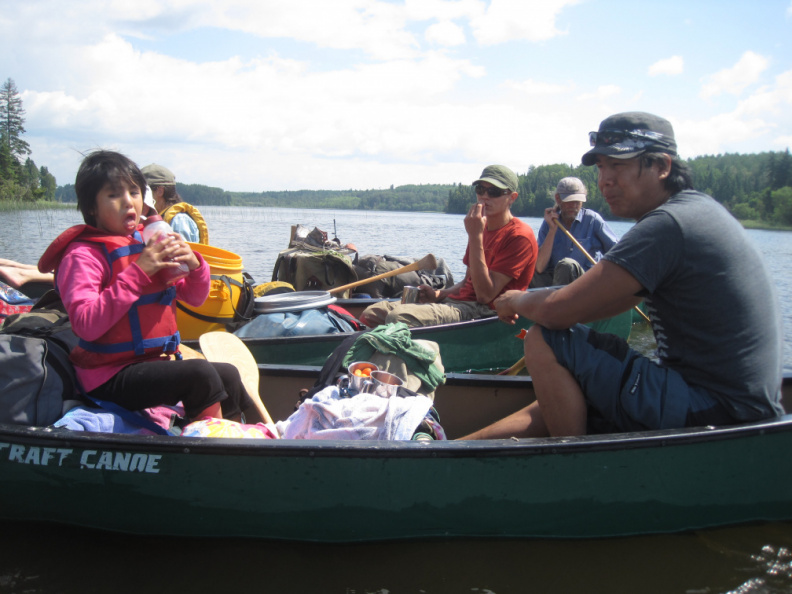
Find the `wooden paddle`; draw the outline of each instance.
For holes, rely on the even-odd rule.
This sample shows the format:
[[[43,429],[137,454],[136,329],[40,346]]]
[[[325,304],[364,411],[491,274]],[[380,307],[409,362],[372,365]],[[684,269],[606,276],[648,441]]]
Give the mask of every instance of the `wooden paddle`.
[[[339,293],[352,288],[370,283],[379,280],[404,273],[419,270],[433,270],[437,268],[437,262],[434,254],[428,254],[419,260],[410,264],[378,275],[341,286],[329,289],[330,294]]]
[[[596,261],[566,228],[562,224],[557,221],[554,221],[557,228],[561,229],[573,243],[587,258],[592,264],[596,264]],[[497,375],[517,375],[525,366],[525,358],[523,357],[508,369],[501,372]],[[648,317],[638,306],[634,306],[634,308],[647,322],[652,323]]]
[[[207,360],[215,362],[224,362],[232,364],[239,370],[242,381],[247,391],[265,422],[274,423],[272,418],[261,400],[259,393],[259,373],[258,366],[253,356],[240,338],[231,333],[220,331],[214,331],[202,334],[199,339],[200,348]]]
[[[200,352],[193,349],[183,344],[180,344],[179,349],[183,359],[205,359],[204,355]]]
[[[587,251],[566,228],[562,224],[557,221],[554,221],[557,228],[561,229],[573,243],[587,258],[592,264],[598,263],[593,258]],[[649,318],[638,306],[634,306],[634,310],[638,312],[645,320],[651,324],[651,320]]]

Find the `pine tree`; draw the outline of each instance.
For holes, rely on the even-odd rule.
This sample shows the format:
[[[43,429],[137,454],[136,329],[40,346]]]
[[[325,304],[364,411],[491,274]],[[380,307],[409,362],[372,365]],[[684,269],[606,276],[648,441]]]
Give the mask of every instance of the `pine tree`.
[[[22,106],[21,98],[13,80],[9,77],[0,89],[0,129],[3,138],[13,156],[18,159],[32,152],[28,144],[21,137],[26,131],[23,125],[25,112]]]
[[[41,183],[41,188],[43,192],[43,198],[47,200],[54,200],[57,187],[56,178],[49,172],[47,167],[42,166],[39,171]]]

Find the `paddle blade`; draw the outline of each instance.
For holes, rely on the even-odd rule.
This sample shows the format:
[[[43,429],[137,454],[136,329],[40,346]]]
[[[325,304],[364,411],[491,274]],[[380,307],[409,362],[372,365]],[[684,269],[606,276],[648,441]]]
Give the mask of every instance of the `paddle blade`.
[[[416,262],[417,266],[416,270],[435,270],[438,266],[436,258],[433,254],[428,254]]]
[[[202,351],[207,360],[214,362],[224,362],[234,365],[238,370],[246,390],[256,406],[265,422],[274,423],[259,395],[259,375],[258,366],[253,356],[240,338],[231,333],[219,331],[203,333],[198,340]]]

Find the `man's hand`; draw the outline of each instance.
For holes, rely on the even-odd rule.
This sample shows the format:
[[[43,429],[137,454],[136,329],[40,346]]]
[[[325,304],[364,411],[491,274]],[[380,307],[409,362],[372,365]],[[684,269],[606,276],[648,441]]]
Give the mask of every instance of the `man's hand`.
[[[470,208],[464,220],[465,229],[469,236],[477,235],[482,236],[486,228],[487,220],[486,216],[483,214],[484,210],[483,205],[476,201]]]
[[[559,221],[560,212],[557,206],[553,206],[553,207],[545,209],[544,214],[544,220],[548,225],[550,230],[553,230],[555,227],[555,223]]]
[[[511,290],[505,292],[496,299],[493,304],[497,312],[499,319],[504,322],[513,325],[519,317],[515,310],[515,302],[525,295],[525,292],[520,290]]]
[[[441,298],[441,290],[436,290],[429,286],[424,284],[418,286],[419,293],[418,300],[419,303],[434,303],[438,302]]]

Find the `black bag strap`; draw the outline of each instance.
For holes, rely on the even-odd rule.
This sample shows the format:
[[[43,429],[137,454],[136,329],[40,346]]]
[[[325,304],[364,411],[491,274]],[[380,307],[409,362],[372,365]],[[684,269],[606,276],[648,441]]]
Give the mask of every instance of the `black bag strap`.
[[[300,403],[305,400],[310,399],[312,396],[331,384],[341,368],[344,358],[356,340],[364,332],[355,332],[346,337],[334,350],[331,355],[327,358],[313,387],[308,390],[300,397]]]
[[[234,312],[233,320],[230,323],[228,318],[223,318],[205,315],[189,309],[183,305],[178,300],[176,303],[177,308],[192,317],[202,321],[210,323],[225,324],[227,328],[242,325],[240,322],[247,322],[252,320],[255,307],[255,296],[252,281],[243,276],[243,283],[225,275],[211,275],[210,279],[223,281],[229,292],[229,295],[233,295],[231,284],[240,288],[240,296],[238,301],[239,309],[232,301],[231,305]]]

